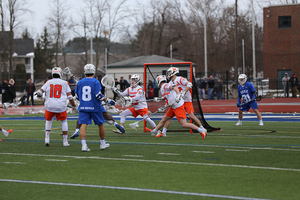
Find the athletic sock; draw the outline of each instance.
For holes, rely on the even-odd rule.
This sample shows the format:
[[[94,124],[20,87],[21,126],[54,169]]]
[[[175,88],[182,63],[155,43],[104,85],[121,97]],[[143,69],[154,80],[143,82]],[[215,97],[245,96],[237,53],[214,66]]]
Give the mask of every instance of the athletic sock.
[[[45,137],[48,138],[50,137],[50,131],[46,131],[45,133]]]
[[[2,128],[2,132],[4,135],[7,134],[7,131],[3,129]]]
[[[162,133],[166,133],[168,129],[167,128],[163,128]]]
[[[68,142],[68,135],[63,135],[63,140],[65,143]]]
[[[75,132],[79,132],[81,130],[78,128],[76,128]]]
[[[101,144],[105,144],[105,142],[106,144],[105,139],[102,139],[100,140]]]
[[[87,144],[86,143],[86,139],[81,139],[81,142],[82,146],[86,146]]]

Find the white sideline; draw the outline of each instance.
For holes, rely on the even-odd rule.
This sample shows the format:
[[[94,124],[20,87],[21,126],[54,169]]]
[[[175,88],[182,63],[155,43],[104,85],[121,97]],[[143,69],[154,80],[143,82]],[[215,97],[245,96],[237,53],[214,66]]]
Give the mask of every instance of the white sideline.
[[[115,158],[109,158],[94,156],[90,157],[86,156],[78,156],[58,155],[54,155],[38,154],[34,154],[14,153],[0,153],[0,155],[7,155],[28,156],[47,157],[55,157],[66,158],[85,159],[92,159],[107,160],[126,161],[146,162],[155,163],[175,164],[194,165],[212,166],[223,167],[227,167],[244,168],[255,169],[270,170],[285,171],[289,171],[300,172],[300,169],[285,168],[269,167],[254,166],[240,165],[219,164],[209,163],[203,163],[187,162],[173,161],[153,160],[135,159]]]
[[[235,196],[223,195],[210,194],[202,193],[182,192],[180,191],[160,190],[152,189],[137,188],[129,187],[107,186],[103,185],[93,185],[83,184],[65,183],[53,182],[35,181],[31,181],[7,179],[0,179],[0,182],[5,182],[24,183],[38,184],[51,185],[70,186],[81,187],[100,188],[109,189],[126,190],[133,191],[152,192],[159,193],[176,194],[181,195],[200,196],[208,197],[223,198],[230,199],[249,200],[269,200],[267,199],[254,198],[244,197]]]

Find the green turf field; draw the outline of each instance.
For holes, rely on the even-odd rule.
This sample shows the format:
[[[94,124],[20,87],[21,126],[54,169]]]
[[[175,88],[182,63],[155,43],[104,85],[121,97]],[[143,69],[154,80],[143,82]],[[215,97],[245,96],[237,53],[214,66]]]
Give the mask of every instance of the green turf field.
[[[68,140],[72,147],[63,147],[60,122],[53,122],[53,131],[50,137],[50,147],[44,146],[44,127],[45,121],[17,120],[5,120],[0,122],[4,128],[13,128],[13,132],[6,139],[0,132],[0,149],[0,199],[116,199],[128,200],[139,199],[232,199],[300,199],[299,183],[300,175],[300,124],[285,122],[265,122],[264,127],[259,127],[257,122],[243,122],[243,126],[237,127],[234,122],[209,122],[212,126],[221,127],[222,131],[209,133],[205,139],[201,140],[200,134],[189,134],[189,131],[168,133],[166,138],[156,138],[147,133],[143,133],[141,128],[137,131],[130,129],[127,124],[125,135],[119,135],[110,131],[115,127],[105,125],[106,133],[106,141],[112,145],[106,150],[99,150],[99,138],[96,126],[88,126],[87,142],[91,152],[81,152],[81,146],[80,139]],[[76,121],[69,121],[69,136],[73,133]],[[178,126],[177,121],[171,126]]]

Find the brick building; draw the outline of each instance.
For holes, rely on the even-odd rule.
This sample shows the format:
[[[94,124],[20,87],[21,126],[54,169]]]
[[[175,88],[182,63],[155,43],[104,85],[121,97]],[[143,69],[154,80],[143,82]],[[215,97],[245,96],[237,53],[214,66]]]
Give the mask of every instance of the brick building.
[[[293,71],[297,77],[300,77],[300,4],[289,4],[287,5],[281,5],[265,7],[263,11],[264,24],[263,39],[263,49],[264,53],[263,68],[265,78],[276,79],[281,80],[286,71],[290,76]],[[276,84],[269,86],[272,88],[276,88]],[[281,84],[277,84],[279,88],[282,87]]]

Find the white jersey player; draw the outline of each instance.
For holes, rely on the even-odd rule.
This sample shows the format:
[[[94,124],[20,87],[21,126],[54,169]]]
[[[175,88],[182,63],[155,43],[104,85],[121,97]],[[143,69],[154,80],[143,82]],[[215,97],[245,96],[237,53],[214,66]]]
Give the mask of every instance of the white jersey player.
[[[45,135],[45,145],[48,146],[50,145],[50,133],[52,126],[52,121],[54,116],[56,116],[57,121],[61,121],[63,136],[63,146],[70,146],[67,139],[68,137],[68,131],[67,114],[66,110],[67,104],[68,99],[73,107],[76,106],[72,95],[71,90],[67,82],[61,79],[62,77],[62,69],[58,67],[54,67],[52,70],[53,79],[49,80],[44,84],[40,90],[38,90],[36,94],[38,97],[42,97],[44,91],[45,93],[45,103],[44,101],[45,109],[45,116],[46,120],[45,129],[46,130]]]
[[[143,89],[139,84],[141,80],[141,76],[137,74],[133,74],[131,77],[131,86],[124,90],[121,94],[123,96],[132,103],[132,107],[127,109],[126,110],[122,112],[121,117],[120,124],[123,128],[125,123],[127,115],[128,116],[134,116],[135,118],[139,115],[146,119],[144,120],[149,123],[152,128],[156,127],[156,124],[147,116],[149,116],[148,107],[146,102],[145,93]],[[121,134],[119,130],[113,130],[114,132],[119,133]]]

